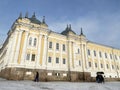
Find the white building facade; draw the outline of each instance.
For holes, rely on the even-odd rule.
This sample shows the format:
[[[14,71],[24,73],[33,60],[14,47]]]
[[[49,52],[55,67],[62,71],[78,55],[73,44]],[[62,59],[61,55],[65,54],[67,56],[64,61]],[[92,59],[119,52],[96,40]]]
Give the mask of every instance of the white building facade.
[[[83,33],[81,28],[81,33],[82,34],[78,35],[72,30],[71,25],[67,25],[66,29],[61,33],[57,33],[52,31],[53,30],[49,30],[48,26],[45,21],[45,17],[44,16],[42,22],[36,18],[35,14],[35,12],[31,18],[30,19],[26,13],[26,16],[24,17],[23,18],[21,13],[19,17],[14,23],[8,33],[8,36],[3,46],[0,50],[0,76],[8,79],[19,80],[30,79],[34,79],[34,76],[35,72],[39,72],[40,77],[38,78],[42,81],[64,80],[65,81],[94,81],[96,76],[97,71],[98,72],[102,72],[104,73],[104,77],[108,80],[119,80],[120,76],[120,50],[115,48],[99,44],[89,41]]]

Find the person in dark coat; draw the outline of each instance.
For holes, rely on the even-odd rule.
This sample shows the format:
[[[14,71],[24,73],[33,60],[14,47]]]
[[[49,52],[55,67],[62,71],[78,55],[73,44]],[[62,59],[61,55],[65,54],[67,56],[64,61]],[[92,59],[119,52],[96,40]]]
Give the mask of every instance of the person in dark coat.
[[[104,77],[100,74],[99,73],[96,77],[96,82],[99,83],[104,83]]]
[[[99,77],[101,76],[97,75],[96,78],[96,82],[99,83],[100,83],[100,78]]]
[[[36,74],[34,81],[37,82],[39,81],[39,73],[37,71]]]

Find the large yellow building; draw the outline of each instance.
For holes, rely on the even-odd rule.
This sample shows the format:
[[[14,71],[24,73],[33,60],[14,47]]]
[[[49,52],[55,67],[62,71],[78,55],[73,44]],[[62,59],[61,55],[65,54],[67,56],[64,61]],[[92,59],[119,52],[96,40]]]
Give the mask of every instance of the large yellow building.
[[[35,13],[29,18],[27,13],[23,18],[21,13],[19,17],[14,23],[8,33],[8,36],[3,46],[0,50],[0,76],[9,79],[17,80],[30,79],[34,79],[34,75],[36,71],[38,71],[40,76],[39,79],[42,81],[60,80],[79,81],[91,81],[95,80],[96,74],[97,72],[101,72],[104,73],[104,77],[109,80],[116,79],[116,80],[120,79],[120,49],[115,48],[99,44],[89,41],[83,33],[81,28],[81,32],[79,36],[72,30],[71,25],[67,25],[66,29],[63,32],[59,33],[54,32],[49,29],[48,26],[45,21],[45,17],[44,16],[42,21],[41,21],[36,18]]]

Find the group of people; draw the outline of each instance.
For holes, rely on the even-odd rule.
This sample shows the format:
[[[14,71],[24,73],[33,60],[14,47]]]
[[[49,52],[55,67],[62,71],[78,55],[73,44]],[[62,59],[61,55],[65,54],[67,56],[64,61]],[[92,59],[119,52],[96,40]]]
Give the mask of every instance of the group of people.
[[[101,74],[97,74],[96,78],[96,82],[99,83],[104,83],[104,78]]]

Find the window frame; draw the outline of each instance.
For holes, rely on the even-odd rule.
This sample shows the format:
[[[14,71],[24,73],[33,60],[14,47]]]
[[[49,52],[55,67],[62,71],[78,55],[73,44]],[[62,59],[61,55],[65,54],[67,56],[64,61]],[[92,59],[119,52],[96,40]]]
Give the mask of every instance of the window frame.
[[[52,61],[52,57],[49,56],[48,59],[48,63],[51,63]]]
[[[59,43],[56,43],[56,50],[59,50]]]
[[[36,57],[35,53],[34,55],[33,53],[31,56],[31,61],[35,61]]]
[[[94,51],[94,55],[96,58],[96,51],[94,49],[93,53]]]
[[[66,64],[66,60],[67,59],[63,58],[63,64]]]
[[[27,53],[26,56],[26,60],[30,60],[30,53]]]
[[[86,50],[88,51],[88,55],[90,56],[91,55],[90,50],[91,49]]]
[[[37,43],[37,38],[34,38],[33,46],[36,47]]]
[[[60,58],[56,57],[56,64],[59,64],[59,59]]]
[[[29,37],[29,46],[32,46],[32,37]]]
[[[89,67],[92,67],[92,65],[90,61],[87,63],[89,63]]]
[[[50,40],[49,44],[49,48],[52,49],[52,42]]]
[[[64,43],[62,46],[63,51],[66,51],[66,47]]]

